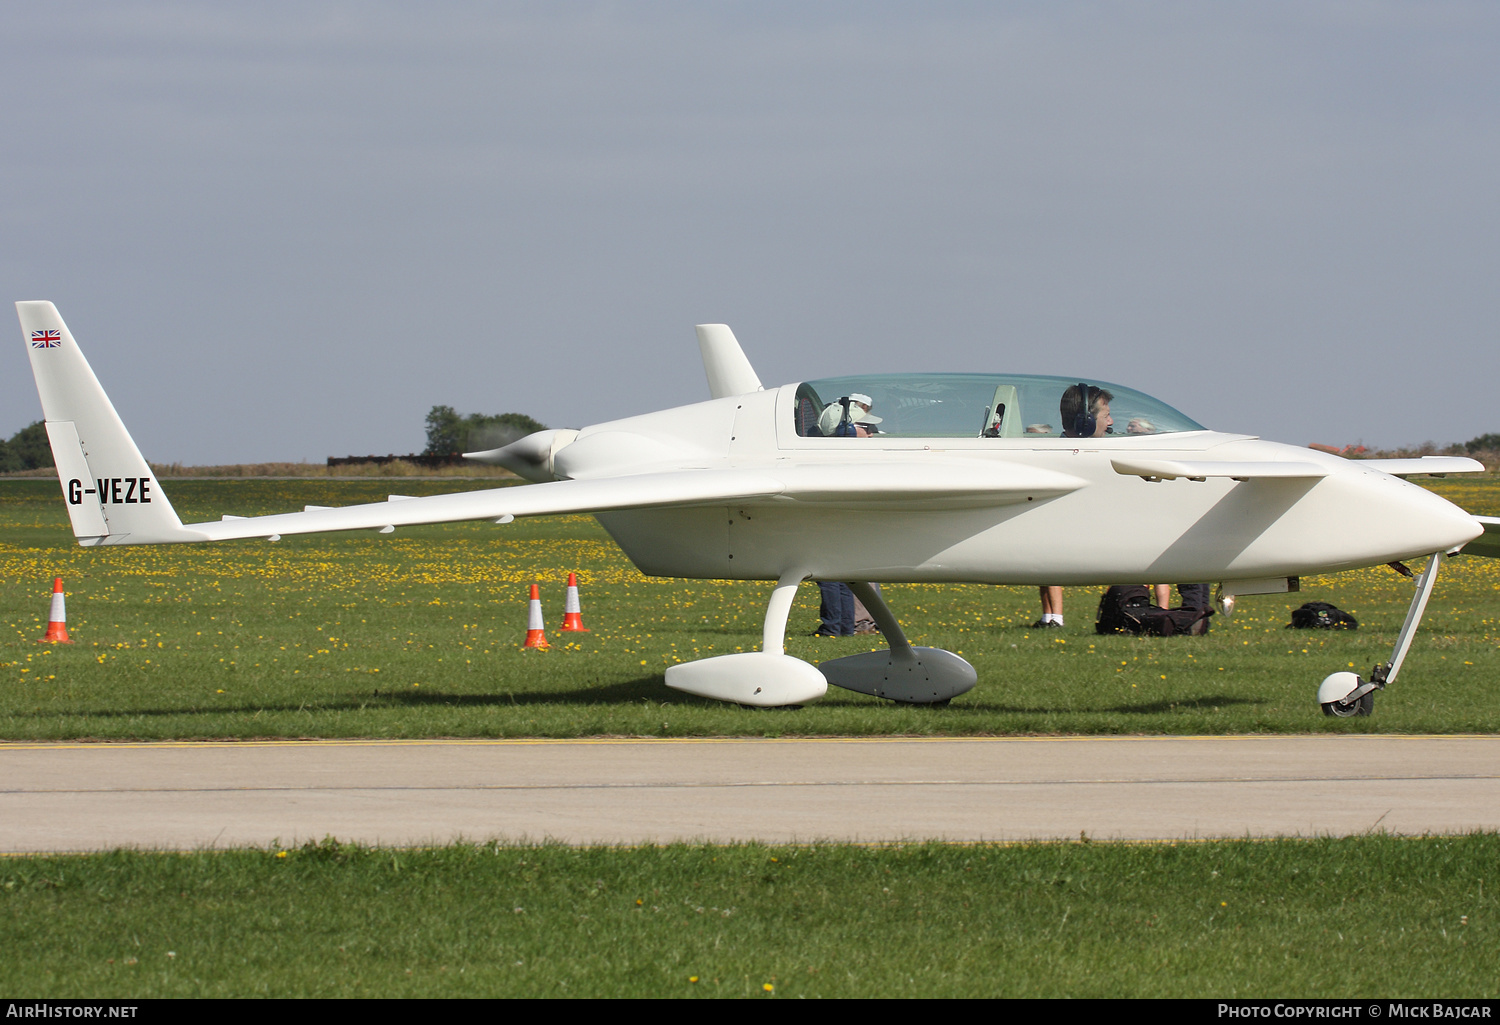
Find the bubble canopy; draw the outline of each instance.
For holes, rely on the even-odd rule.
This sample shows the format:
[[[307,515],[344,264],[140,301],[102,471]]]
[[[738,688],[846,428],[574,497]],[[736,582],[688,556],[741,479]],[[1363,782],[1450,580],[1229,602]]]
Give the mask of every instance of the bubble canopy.
[[[1063,394],[1081,383],[1111,392],[1112,436],[1146,435],[1203,430],[1207,429],[1167,404],[1132,389],[1094,379],[1029,375],[952,374],[889,374],[839,377],[807,381],[797,386],[794,416],[797,435],[804,437],[822,437],[817,421],[826,406],[852,394],[862,394],[874,399],[869,413],[882,419],[877,430],[882,436],[924,438],[1029,438],[1062,437],[1064,428],[1059,408]]]

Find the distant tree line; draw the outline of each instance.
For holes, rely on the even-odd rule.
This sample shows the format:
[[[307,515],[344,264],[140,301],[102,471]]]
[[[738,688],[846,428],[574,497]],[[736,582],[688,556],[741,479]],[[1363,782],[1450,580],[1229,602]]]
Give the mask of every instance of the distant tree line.
[[[49,441],[43,421],[37,421],[19,431],[8,440],[0,440],[0,473],[52,467],[54,463]]]
[[[426,419],[427,445],[423,455],[438,456],[497,448],[532,433],[547,429],[545,425],[527,415],[515,412],[496,415],[472,414],[460,415],[450,405],[433,406]],[[43,421],[36,421],[17,432],[8,440],[0,439],[0,473],[53,467],[54,461]],[[1447,451],[1454,454],[1463,453],[1483,457],[1500,452],[1500,433],[1491,432],[1449,447]],[[1437,447],[1429,443],[1416,451],[1435,452]]]
[[[423,454],[435,456],[456,453],[481,451],[501,447],[529,434],[547,429],[545,425],[525,414],[510,412],[497,415],[471,414],[461,415],[449,405],[433,406],[426,418],[427,446]]]

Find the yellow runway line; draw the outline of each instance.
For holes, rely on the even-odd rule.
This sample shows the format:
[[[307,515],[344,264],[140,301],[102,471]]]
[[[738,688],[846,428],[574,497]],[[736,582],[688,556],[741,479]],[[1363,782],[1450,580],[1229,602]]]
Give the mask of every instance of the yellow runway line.
[[[302,748],[318,746],[347,747],[482,746],[668,746],[711,744],[783,745],[852,744],[1038,744],[1175,742],[1208,741],[1226,742],[1319,741],[1331,739],[1329,734],[1255,734],[1247,735],[1105,735],[958,737],[928,736],[838,737],[718,737],[476,738],[392,739],[326,738],[246,740],[97,741],[91,742],[0,742],[0,751],[37,750],[269,748],[279,747]],[[1341,738],[1353,741],[1409,741],[1493,739],[1491,734],[1358,734]]]

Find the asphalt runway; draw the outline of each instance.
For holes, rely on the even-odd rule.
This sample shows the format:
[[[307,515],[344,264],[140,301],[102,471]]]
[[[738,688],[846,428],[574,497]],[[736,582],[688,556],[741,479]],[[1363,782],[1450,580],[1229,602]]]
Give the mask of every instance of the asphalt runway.
[[[992,841],[1089,837],[1120,840],[1459,832],[1500,829],[1500,737],[1255,737],[1182,738],[865,739],[303,742],[0,745],[0,852],[86,851],[124,847],[179,849],[301,843],[330,836],[375,845],[423,845],[464,839],[612,844],[682,841]]]

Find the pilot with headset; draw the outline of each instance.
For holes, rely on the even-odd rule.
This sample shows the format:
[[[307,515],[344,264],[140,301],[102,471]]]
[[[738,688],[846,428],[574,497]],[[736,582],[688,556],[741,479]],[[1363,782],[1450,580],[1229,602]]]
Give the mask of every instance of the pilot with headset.
[[[1108,390],[1083,383],[1070,387],[1063,393],[1060,403],[1061,420],[1064,426],[1063,438],[1083,438],[1102,437],[1112,432],[1114,422],[1110,412],[1110,406],[1113,396]]]

